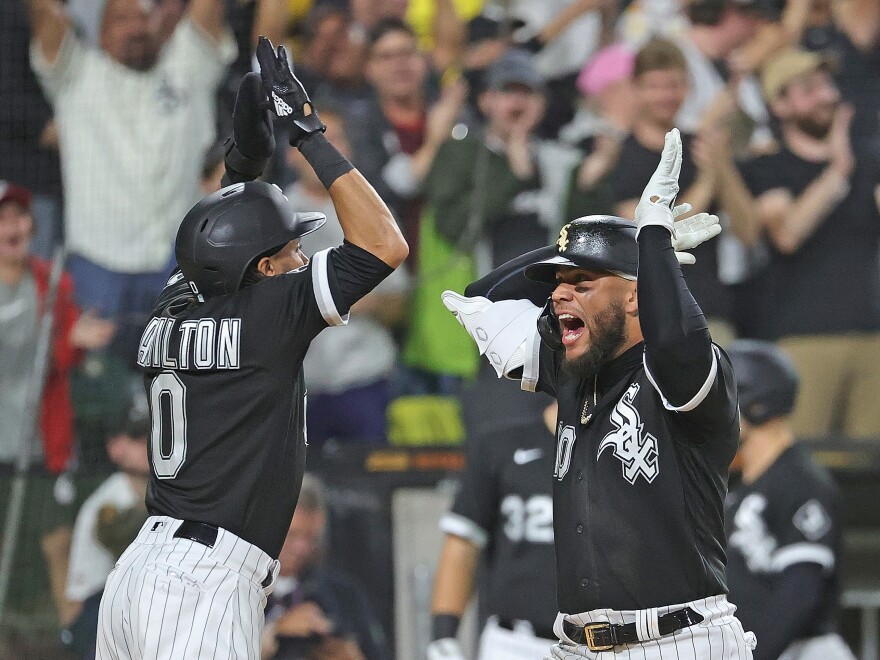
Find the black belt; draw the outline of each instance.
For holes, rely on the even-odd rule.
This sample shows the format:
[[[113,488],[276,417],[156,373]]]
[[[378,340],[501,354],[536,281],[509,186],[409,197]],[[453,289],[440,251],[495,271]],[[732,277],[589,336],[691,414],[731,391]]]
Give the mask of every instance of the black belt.
[[[536,625],[530,622],[525,622],[531,626],[532,630],[536,637],[552,640],[556,639],[556,635],[552,629],[552,627],[548,628],[548,627]],[[503,619],[498,619],[497,623],[499,627],[511,631],[517,630],[516,621]]]
[[[206,546],[212,549],[216,542],[218,534],[218,527],[204,523],[186,520],[179,525],[172,537],[176,538],[181,538],[188,539]]]
[[[605,651],[613,649],[615,646],[646,641],[639,638],[636,623],[620,624],[611,624],[607,622],[591,623],[580,625],[565,620],[563,624],[563,629],[567,637],[577,644],[586,645],[592,651]],[[689,626],[702,622],[705,618],[691,608],[687,607],[658,617],[658,629],[661,636],[667,635]]]

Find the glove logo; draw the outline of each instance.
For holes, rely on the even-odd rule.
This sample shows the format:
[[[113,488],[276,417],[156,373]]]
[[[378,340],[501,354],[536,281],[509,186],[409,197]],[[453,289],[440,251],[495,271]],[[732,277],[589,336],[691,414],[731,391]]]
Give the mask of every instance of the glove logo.
[[[560,231],[559,237],[556,243],[558,247],[560,252],[565,252],[569,244],[568,233],[568,228],[570,227],[570,223],[565,225],[564,225]]]
[[[272,96],[276,115],[280,117],[284,117],[293,114],[293,108],[289,105],[282,99],[273,91]]]
[[[633,485],[640,475],[650,484],[659,474],[657,441],[656,437],[644,431],[638,410],[632,405],[640,387],[638,383],[633,383],[624,394],[611,413],[611,422],[617,427],[604,437],[598,448],[597,461],[605,449],[613,446],[613,454],[622,464],[623,477]]]

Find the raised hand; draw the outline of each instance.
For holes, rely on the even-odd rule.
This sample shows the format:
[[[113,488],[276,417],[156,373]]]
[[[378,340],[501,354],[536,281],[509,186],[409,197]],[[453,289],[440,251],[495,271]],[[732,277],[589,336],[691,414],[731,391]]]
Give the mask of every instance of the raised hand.
[[[261,69],[260,75],[273,112],[286,123],[289,131],[289,141],[292,146],[297,146],[300,141],[309,135],[324,131],[326,127],[320,120],[304,87],[294,74],[285,47],[280,45],[276,52],[270,40],[261,36],[255,53]]]
[[[674,223],[673,205],[679,190],[678,178],[680,173],[682,162],[682,144],[678,129],[673,129],[666,134],[664,148],[657,168],[645,188],[635,212],[635,218],[639,232],[646,225],[658,225],[666,227],[670,232],[674,234],[673,221]]]

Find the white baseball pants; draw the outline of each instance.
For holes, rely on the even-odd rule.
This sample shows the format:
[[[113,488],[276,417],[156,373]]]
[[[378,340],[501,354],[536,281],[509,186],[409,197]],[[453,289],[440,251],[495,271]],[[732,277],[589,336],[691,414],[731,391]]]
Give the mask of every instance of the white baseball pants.
[[[260,549],[221,528],[213,548],[187,539],[172,538],[181,521],[170,517],[153,516],[147,520],[135,540],[122,555],[107,580],[100,606],[96,656],[98,660],[245,658],[259,660],[266,599],[273,588],[279,564]]]
[[[485,626],[481,636],[478,656],[478,660],[543,660],[556,641],[537,637],[530,631],[517,628],[510,630],[501,627],[494,618],[490,617]]]

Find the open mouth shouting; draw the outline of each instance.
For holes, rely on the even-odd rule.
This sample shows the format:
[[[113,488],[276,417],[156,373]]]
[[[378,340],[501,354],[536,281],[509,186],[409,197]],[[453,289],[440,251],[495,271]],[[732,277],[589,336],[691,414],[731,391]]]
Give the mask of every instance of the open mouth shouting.
[[[575,344],[585,331],[585,321],[573,314],[568,312],[563,312],[558,315],[558,319],[560,326],[562,342],[564,346],[568,347]]]

